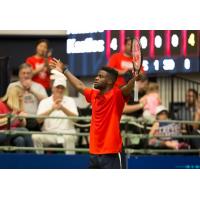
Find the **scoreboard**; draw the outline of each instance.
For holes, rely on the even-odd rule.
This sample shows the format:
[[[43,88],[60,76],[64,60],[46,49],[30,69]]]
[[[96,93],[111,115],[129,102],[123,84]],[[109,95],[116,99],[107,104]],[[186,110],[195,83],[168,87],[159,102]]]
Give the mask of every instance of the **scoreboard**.
[[[200,31],[196,30],[105,30],[93,30],[86,32],[78,32],[68,31],[67,43],[66,48],[68,59],[68,63],[73,73],[79,76],[94,76],[100,68],[108,62],[108,60],[113,53],[119,52],[123,52],[124,48],[124,41],[127,36],[139,39],[142,47],[143,57],[144,58],[143,63],[144,69],[149,75],[164,74],[198,72],[200,71],[199,62],[200,52],[199,54]]]

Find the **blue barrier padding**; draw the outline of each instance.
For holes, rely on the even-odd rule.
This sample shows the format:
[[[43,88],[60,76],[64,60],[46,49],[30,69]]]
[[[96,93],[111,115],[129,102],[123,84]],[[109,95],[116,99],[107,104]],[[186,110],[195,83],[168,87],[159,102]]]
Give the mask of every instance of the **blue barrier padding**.
[[[128,168],[133,169],[200,169],[200,157],[198,156],[181,156],[173,155],[171,156],[165,155],[163,156],[130,156],[128,159]]]
[[[24,154],[0,153],[0,168],[9,169],[87,169],[89,161],[89,155],[87,154],[74,155],[54,154],[37,155],[35,154]],[[200,169],[200,156],[179,156],[175,155],[170,156],[164,155],[166,156],[127,156],[128,169],[187,169]]]
[[[12,154],[6,153],[4,154],[0,154],[0,168],[9,169],[81,169],[88,168],[89,159],[89,155],[74,155],[54,154],[48,155],[24,154]]]

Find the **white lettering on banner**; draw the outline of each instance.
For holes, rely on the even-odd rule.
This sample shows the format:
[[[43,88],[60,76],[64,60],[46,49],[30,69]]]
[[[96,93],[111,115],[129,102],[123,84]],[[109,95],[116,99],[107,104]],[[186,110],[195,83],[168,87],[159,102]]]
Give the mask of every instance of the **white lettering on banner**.
[[[121,61],[121,67],[124,69],[128,69],[129,70],[133,69],[133,65],[132,62],[125,61]]]
[[[161,121],[160,123],[158,133],[159,135],[163,136],[167,136],[180,135],[181,133],[181,128],[179,124],[175,124],[173,123],[165,125],[162,125]],[[165,140],[170,138],[164,138]]]
[[[67,42],[67,54],[76,53],[85,53],[100,52],[104,52],[105,48],[104,44],[105,44],[104,40],[93,40],[93,38],[89,37],[82,41],[78,41],[75,39],[68,39]]]

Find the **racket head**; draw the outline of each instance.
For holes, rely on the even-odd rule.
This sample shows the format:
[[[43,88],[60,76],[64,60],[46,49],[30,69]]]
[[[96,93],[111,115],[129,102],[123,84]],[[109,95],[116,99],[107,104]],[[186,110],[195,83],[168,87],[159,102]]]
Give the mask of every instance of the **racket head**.
[[[134,38],[132,41],[132,53],[133,59],[134,65],[133,63],[133,68],[136,73],[139,73],[142,66],[143,57],[142,52],[142,48],[140,43],[138,39]]]

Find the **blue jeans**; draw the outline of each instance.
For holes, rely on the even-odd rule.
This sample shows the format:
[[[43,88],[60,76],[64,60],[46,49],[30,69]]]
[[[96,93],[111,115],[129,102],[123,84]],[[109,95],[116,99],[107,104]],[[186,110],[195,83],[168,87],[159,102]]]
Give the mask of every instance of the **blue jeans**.
[[[5,145],[8,139],[6,134],[0,133],[0,146],[4,145],[4,143]]]
[[[20,133],[19,133],[16,135],[9,135],[2,133],[0,133],[0,146],[4,146],[9,144],[13,146],[20,147],[33,147],[33,143],[32,140],[31,135],[20,135]],[[25,128],[21,127],[17,128],[11,130],[22,131],[29,131]],[[19,153],[23,153],[26,151],[22,151],[18,150],[15,152]]]

